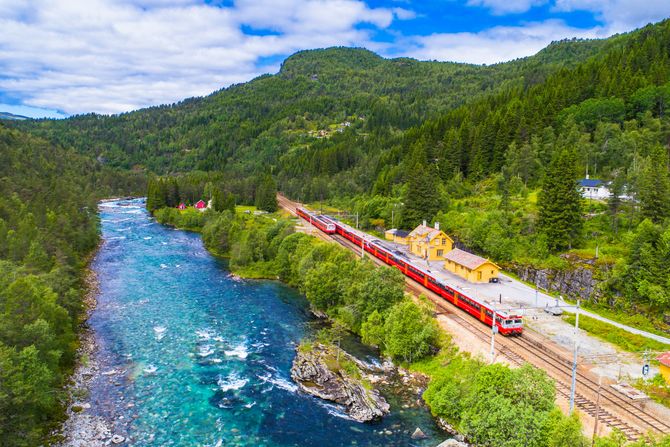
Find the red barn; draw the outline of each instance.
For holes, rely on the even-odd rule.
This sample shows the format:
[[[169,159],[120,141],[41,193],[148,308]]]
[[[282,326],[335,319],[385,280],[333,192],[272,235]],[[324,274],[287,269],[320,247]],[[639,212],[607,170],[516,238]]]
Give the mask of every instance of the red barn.
[[[179,204],[178,207],[179,210],[185,210],[186,208],[185,202],[184,204],[183,202]]]
[[[205,209],[207,205],[206,204],[203,200],[199,200],[195,205],[195,208],[198,209]]]

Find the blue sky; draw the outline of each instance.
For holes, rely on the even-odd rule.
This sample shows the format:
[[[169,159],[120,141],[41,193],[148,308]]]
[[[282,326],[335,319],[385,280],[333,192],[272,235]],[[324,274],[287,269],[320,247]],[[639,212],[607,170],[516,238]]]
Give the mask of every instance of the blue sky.
[[[401,0],[61,0],[0,0],[0,106],[0,110],[35,117],[59,117],[88,112],[119,113],[153,105],[175,102],[187,97],[204,95],[232,83],[243,82],[264,73],[275,73],[283,59],[298,50],[340,45],[366,47],[386,57],[408,56],[419,59],[489,64],[534,54],[552,41],[567,38],[602,38],[670,17],[670,0],[427,0],[416,2]]]

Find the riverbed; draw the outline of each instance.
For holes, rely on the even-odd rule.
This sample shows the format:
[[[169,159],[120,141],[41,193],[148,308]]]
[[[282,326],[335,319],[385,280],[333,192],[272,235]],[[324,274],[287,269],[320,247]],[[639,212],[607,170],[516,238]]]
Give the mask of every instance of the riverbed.
[[[250,281],[238,279],[230,275],[224,262],[210,255],[203,246],[199,235],[165,227],[155,223],[145,210],[143,201],[139,199],[100,203],[103,244],[92,265],[100,283],[97,305],[88,321],[97,347],[93,356],[98,371],[90,382],[87,415],[104,417],[113,433],[125,438],[123,445],[146,446],[435,446],[447,436],[437,428],[426,408],[397,395],[386,395],[391,405],[391,414],[379,422],[362,424],[349,419],[340,408],[299,392],[290,378],[290,369],[296,346],[303,338],[314,334],[320,324],[309,312],[306,300],[296,291],[276,281]],[[429,436],[424,440],[414,440],[409,437],[417,426]],[[371,355],[363,354],[366,362],[378,361]],[[358,353],[368,352],[359,346]]]

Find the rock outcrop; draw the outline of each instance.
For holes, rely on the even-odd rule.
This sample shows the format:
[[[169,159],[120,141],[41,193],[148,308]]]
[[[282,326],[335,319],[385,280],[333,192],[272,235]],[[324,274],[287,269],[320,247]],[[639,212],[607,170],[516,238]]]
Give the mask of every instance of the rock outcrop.
[[[362,379],[361,365],[351,356],[338,348],[330,347],[320,344],[299,347],[291,369],[291,377],[297,383],[301,390],[311,395],[340,404],[345,407],[347,414],[357,421],[363,422],[371,421],[382,417],[389,412],[390,406],[381,395]]]
[[[561,256],[569,262],[569,267],[564,269],[548,268],[537,268],[526,265],[511,265],[510,269],[523,280],[532,283],[537,284],[539,288],[556,292],[571,299],[581,298],[597,302],[601,297],[601,293],[598,287],[603,275],[602,268],[606,270],[607,266],[596,266],[593,260],[586,260],[568,255]]]

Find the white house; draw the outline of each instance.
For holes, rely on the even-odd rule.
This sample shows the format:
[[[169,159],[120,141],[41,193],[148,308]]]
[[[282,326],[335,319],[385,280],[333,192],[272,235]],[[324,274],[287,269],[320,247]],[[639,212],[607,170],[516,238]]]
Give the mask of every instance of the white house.
[[[606,184],[602,181],[598,179],[589,179],[588,176],[584,179],[580,180],[579,184],[579,188],[581,193],[584,198],[590,199],[601,200],[605,200],[609,198],[611,193]]]

